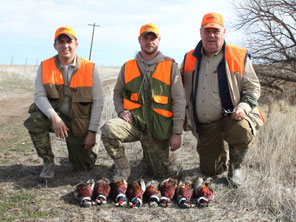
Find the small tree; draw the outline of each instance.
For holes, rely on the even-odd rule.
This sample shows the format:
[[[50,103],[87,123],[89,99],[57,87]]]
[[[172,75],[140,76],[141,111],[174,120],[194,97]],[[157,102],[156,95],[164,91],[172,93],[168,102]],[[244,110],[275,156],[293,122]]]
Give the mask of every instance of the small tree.
[[[292,82],[296,82],[296,0],[241,0],[233,2],[238,19],[236,26],[237,29],[244,29],[244,33],[248,34],[247,46],[252,53],[252,57],[258,65],[256,66],[256,70],[259,75],[269,76],[270,82],[265,82],[270,88],[280,89],[279,86],[276,82],[276,80],[280,80]]]

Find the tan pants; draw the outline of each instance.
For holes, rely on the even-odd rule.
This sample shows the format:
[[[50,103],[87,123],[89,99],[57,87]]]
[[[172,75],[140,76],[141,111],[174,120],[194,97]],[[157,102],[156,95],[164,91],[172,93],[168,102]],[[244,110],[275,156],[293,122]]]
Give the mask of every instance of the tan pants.
[[[227,169],[227,152],[226,150],[227,144],[232,147],[236,149],[248,149],[250,145],[253,140],[253,136],[251,128],[247,120],[243,120],[239,121],[234,120],[230,117],[224,117],[218,121],[208,124],[201,124],[199,127],[199,139],[197,147],[197,151],[199,155],[200,159],[200,169],[202,173],[212,176],[221,173]]]
[[[150,137],[145,133],[139,130],[131,124],[120,118],[116,118],[109,121],[101,128],[102,136],[102,140],[106,150],[112,159],[116,159],[125,156],[125,149],[123,143],[127,142],[131,142],[140,141],[142,146],[144,159],[146,160],[148,166],[148,170],[151,170],[155,177],[162,176],[166,175],[168,166],[169,158],[169,153],[168,140],[162,141],[158,141]]]

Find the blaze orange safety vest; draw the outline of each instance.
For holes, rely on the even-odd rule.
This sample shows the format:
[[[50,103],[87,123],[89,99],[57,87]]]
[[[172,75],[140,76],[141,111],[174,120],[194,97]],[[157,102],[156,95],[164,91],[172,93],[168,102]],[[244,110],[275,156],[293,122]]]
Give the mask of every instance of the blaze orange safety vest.
[[[68,96],[69,94],[70,108],[70,116],[69,114],[70,122],[70,128],[73,134],[77,136],[82,136],[87,134],[89,125],[91,111],[92,97],[92,87],[94,63],[91,62],[82,58],[78,57],[76,64],[77,64],[73,72],[70,82]],[[49,100],[53,107],[56,108],[62,104],[64,100],[65,92],[65,87],[63,75],[61,71],[57,68],[56,61],[57,58],[53,57],[42,62],[42,78],[46,93]]]
[[[166,60],[158,63],[154,72],[149,81],[149,87],[146,92],[143,86],[143,77],[140,72],[136,60],[130,60],[125,65],[124,77],[125,79],[125,89],[123,103],[123,109],[130,110],[133,116],[133,124],[142,131],[147,130],[148,134],[158,140],[164,140],[170,138],[172,127],[172,106],[170,90],[171,84],[171,73],[172,61],[168,61]]]
[[[227,44],[226,43],[225,51],[225,55],[226,59],[230,72],[240,72],[243,76],[244,71],[245,59],[247,51],[247,49]],[[184,66],[184,72],[193,72],[195,64],[197,60],[197,58],[191,54],[194,52],[194,49],[187,53]]]

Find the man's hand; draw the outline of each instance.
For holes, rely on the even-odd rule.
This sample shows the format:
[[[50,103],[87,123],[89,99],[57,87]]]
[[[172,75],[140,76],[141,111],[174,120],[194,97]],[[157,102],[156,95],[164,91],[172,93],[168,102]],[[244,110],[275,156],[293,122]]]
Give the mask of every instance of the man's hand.
[[[235,120],[239,120],[237,121],[242,120],[246,117],[246,115],[245,110],[243,108],[239,107],[235,107],[233,111],[234,113],[230,116]]]
[[[84,141],[84,148],[86,149],[90,149],[95,146],[96,142],[96,133],[95,133],[88,131],[88,133]]]
[[[51,120],[54,131],[56,136],[60,138],[64,139],[69,136],[67,131],[69,130],[63,121],[59,116],[57,113],[50,115],[50,120]]]
[[[181,135],[176,134],[172,134],[169,141],[170,150],[173,151],[177,150],[181,145]]]
[[[125,110],[119,113],[119,117],[130,123],[132,123],[133,119],[133,118],[129,110]]]

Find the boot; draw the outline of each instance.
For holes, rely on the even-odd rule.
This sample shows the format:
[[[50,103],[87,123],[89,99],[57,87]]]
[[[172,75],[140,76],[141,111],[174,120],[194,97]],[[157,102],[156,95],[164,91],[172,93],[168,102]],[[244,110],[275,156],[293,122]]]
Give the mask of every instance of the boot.
[[[40,174],[40,178],[45,179],[50,179],[54,177],[55,172],[55,168],[54,159],[52,158],[45,158],[43,161],[43,169]]]
[[[115,169],[115,173],[113,177],[113,180],[120,180],[124,179],[127,180],[130,175],[131,171],[130,165],[126,156],[122,156],[122,157],[115,159],[114,158]]]
[[[229,147],[229,152],[230,162],[229,167],[228,178],[230,185],[236,188],[240,186],[243,182],[243,177],[241,171],[241,164],[243,161],[245,157],[248,150],[246,149],[236,149],[232,147]]]
[[[49,132],[33,133],[29,132],[32,141],[37,152],[39,157],[43,158],[43,169],[41,173],[40,174],[40,178],[45,179],[49,179],[54,177],[55,166],[54,163],[54,155],[51,148],[50,137]]]

